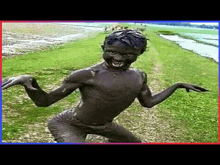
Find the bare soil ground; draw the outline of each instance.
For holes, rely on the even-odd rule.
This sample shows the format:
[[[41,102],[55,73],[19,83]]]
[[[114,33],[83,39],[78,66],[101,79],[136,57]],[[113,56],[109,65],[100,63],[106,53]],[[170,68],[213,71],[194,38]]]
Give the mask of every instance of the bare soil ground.
[[[89,27],[76,26],[73,24],[64,24],[42,23],[3,23],[2,30],[2,53],[3,57],[24,54],[30,52],[37,51],[50,47],[67,42],[72,40],[76,40],[83,37],[87,37],[99,31],[103,31],[105,29],[101,28]]]

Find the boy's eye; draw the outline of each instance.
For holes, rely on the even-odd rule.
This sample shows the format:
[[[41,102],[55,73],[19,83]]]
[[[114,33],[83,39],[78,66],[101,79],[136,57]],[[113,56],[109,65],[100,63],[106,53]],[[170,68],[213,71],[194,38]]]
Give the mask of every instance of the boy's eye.
[[[127,54],[127,57],[131,58],[132,57],[135,55],[131,54]]]
[[[118,53],[110,52],[109,51],[109,55],[116,55]]]
[[[108,52],[110,56],[113,56],[118,54],[123,56],[132,57],[135,55],[131,54],[121,54],[114,52]]]

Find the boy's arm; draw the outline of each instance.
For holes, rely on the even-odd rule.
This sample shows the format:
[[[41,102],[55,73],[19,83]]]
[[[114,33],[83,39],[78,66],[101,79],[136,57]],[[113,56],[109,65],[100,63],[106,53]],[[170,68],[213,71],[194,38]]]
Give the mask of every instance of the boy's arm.
[[[2,89],[6,89],[12,86],[16,85],[20,85],[24,86],[26,91],[28,95],[36,105],[37,106],[42,107],[46,107],[69,95],[70,94],[76,89],[82,86],[86,79],[88,79],[88,71],[86,70],[79,70],[81,71],[76,71],[74,72],[67,78],[63,81],[62,85],[48,93],[47,93],[41,89],[36,80],[36,79],[31,76],[27,75],[20,76],[16,77],[12,77],[8,79],[3,80],[2,87]]]
[[[148,86],[144,82],[141,91],[137,97],[141,105],[145,107],[150,108],[160,103],[165,100],[170,96],[179,88],[185,88],[188,93],[190,89],[191,90],[198,92],[204,92],[208,91],[208,90],[196,85],[183,83],[177,83],[168,88],[161,92],[152,96],[152,94]]]
[[[45,107],[49,106],[54,103],[62,99],[72,93],[73,91],[81,86],[82,85],[78,83],[74,83],[68,82],[64,80],[62,84],[57,88],[53,90],[48,93],[47,93],[40,88],[35,78],[33,78],[32,86],[38,90],[32,90],[27,87],[28,86],[24,86],[26,91],[28,95],[32,100],[35,104],[36,106],[41,107]]]
[[[139,101],[141,105],[145,107],[150,108],[160,103],[166,99],[175,92],[176,89],[178,89],[178,84],[174,84],[174,85],[161,92],[157,94],[152,96],[152,94],[148,86],[149,85],[144,84],[143,85],[142,89],[137,98],[138,98]]]

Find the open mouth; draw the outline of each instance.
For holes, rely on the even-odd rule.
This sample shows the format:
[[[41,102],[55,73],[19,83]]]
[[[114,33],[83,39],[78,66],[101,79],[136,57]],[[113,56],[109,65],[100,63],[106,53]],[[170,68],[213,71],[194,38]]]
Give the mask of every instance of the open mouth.
[[[112,66],[117,67],[122,67],[124,64],[124,62],[112,62]]]

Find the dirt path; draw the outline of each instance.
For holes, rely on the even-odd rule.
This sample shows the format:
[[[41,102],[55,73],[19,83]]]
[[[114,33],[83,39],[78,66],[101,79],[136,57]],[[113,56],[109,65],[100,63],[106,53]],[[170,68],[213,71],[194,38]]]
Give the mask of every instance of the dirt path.
[[[167,130],[169,130],[169,123],[166,122],[168,121],[163,120],[157,116],[157,115],[160,110],[158,106],[159,105],[157,105],[150,109],[146,108],[143,108],[143,112],[142,113],[144,125],[146,126],[143,134],[139,135],[142,139],[146,139],[147,142],[160,142],[171,141],[172,139],[168,136],[167,135]],[[155,94],[163,90],[162,85],[160,81],[160,77],[162,74],[162,67],[161,63],[157,60],[157,57],[155,57],[154,60],[154,66],[151,72],[149,73],[148,74],[148,85],[153,94]],[[156,56],[158,56],[159,55],[155,48],[151,46],[150,49],[153,49],[153,53],[154,51]]]
[[[141,113],[142,119],[142,124],[145,125],[144,130],[145,131],[140,131],[137,134],[140,138],[148,142],[177,142],[177,138],[179,143],[180,139],[181,141],[180,135],[187,131],[183,126],[182,127],[180,122],[178,126],[177,125],[171,118],[169,112],[164,109],[160,108],[159,105],[157,105],[150,109],[144,107],[142,112]],[[154,66],[152,70],[148,75],[148,85],[152,92],[152,94],[155,94],[159,92],[164,90],[160,77],[163,75],[162,67],[163,67],[161,63],[157,60],[157,56],[159,56],[159,54],[152,45],[150,48],[154,53]],[[161,110],[163,116],[161,116]],[[150,42],[149,45],[151,44]]]

